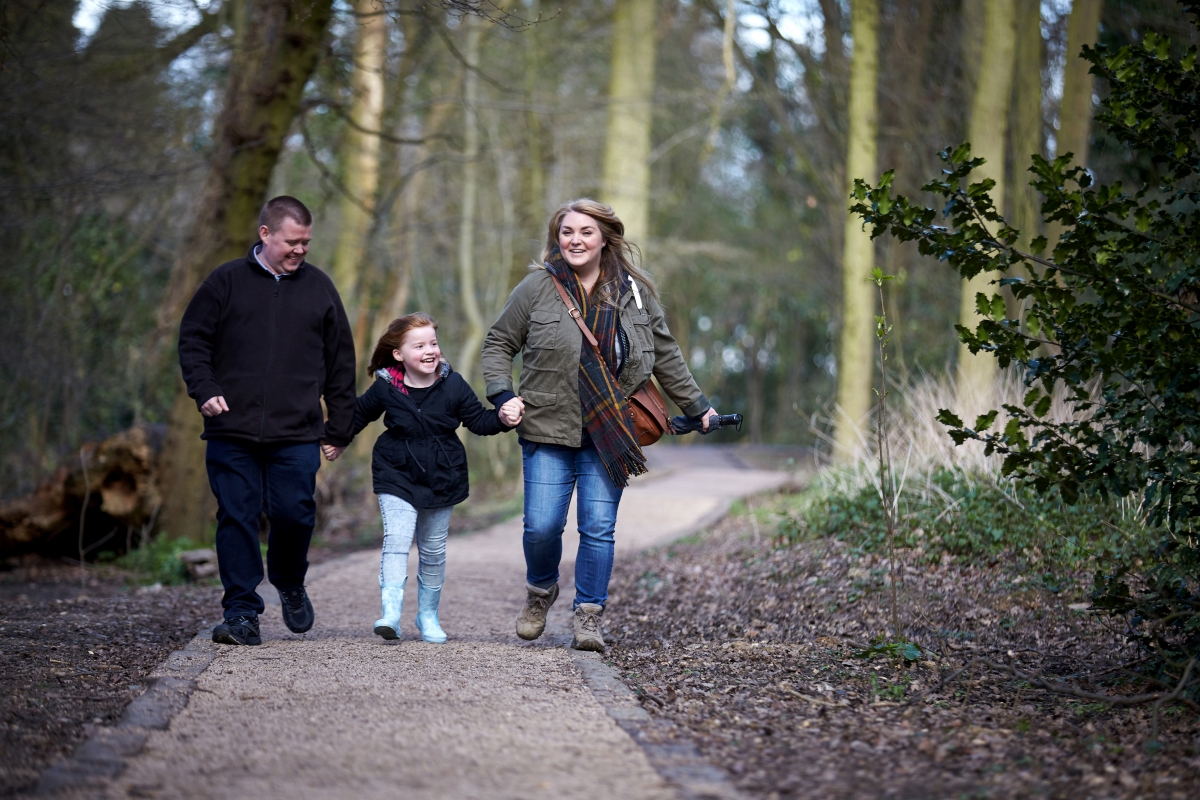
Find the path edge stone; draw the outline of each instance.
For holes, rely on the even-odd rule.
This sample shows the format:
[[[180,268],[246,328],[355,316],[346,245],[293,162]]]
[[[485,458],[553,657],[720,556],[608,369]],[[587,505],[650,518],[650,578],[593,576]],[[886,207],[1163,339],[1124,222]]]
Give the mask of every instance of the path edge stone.
[[[101,788],[123,771],[127,760],[139,754],[153,731],[167,729],[175,716],[186,707],[196,687],[196,681],[214,660],[218,651],[206,628],[193,637],[184,647],[173,652],[142,681],[147,684],[146,690],[126,707],[117,725],[98,729],[69,755],[52,764],[40,777],[32,794],[49,795]]]
[[[731,782],[725,772],[707,762],[690,738],[669,721],[653,717],[638,703],[632,690],[625,684],[617,670],[608,664],[600,654],[570,650],[574,664],[600,704],[617,725],[639,745],[653,768],[687,800],[741,800],[745,797]]]
[[[593,694],[609,716],[641,747],[652,767],[687,800],[743,800],[746,796],[734,786],[725,772],[707,762],[689,737],[667,720],[652,717],[638,702],[634,693],[625,683],[618,672],[600,654],[569,649],[574,664]],[[726,499],[697,522],[693,529],[678,538],[683,538],[707,530],[727,516],[734,501]]]

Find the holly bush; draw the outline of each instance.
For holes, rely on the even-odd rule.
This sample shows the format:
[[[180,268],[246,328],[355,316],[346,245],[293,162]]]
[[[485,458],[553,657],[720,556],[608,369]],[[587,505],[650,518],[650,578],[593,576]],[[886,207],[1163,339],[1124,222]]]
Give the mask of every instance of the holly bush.
[[[944,202],[937,210],[892,193],[893,172],[884,173],[877,187],[855,181],[851,211],[861,216],[875,237],[885,234],[917,243],[920,252],[946,262],[966,279],[987,272],[1010,291],[1021,311],[1013,318],[1000,292],[975,296],[981,320],[975,328],[956,327],[972,353],[990,352],[1002,366],[1019,365],[1028,389],[1021,404],[1003,405],[1007,421],[997,429],[998,408],[967,425],[948,409],[938,415],[957,444],[976,439],[1003,456],[1003,473],[1040,491],[1056,490],[1068,504],[1084,495],[1135,500],[1150,528],[1163,532],[1155,557],[1135,575],[1128,565],[1097,576],[1092,602],[1128,619],[1130,635],[1157,655],[1156,663],[1171,676],[1200,654],[1200,370],[1200,82],[1196,67],[1197,48],[1176,48],[1168,38],[1149,32],[1138,45],[1084,48],[1082,55],[1108,87],[1096,118],[1133,158],[1152,165],[1153,178],[1139,187],[1099,183],[1067,153],[1053,160],[1033,156],[1031,183],[1043,197],[1042,216],[1063,230],[1051,251],[1041,235],[1023,250],[1021,232],[1009,225],[988,195],[995,181],[969,179],[984,160],[971,157],[969,143],[943,151],[944,175],[922,187]],[[1055,392],[1065,396],[1074,413],[1065,421],[1047,416]]]

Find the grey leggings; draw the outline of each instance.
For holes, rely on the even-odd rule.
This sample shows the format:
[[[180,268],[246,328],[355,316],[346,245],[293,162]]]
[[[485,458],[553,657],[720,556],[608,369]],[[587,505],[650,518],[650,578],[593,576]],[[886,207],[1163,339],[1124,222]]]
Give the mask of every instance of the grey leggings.
[[[432,589],[440,589],[444,581],[448,527],[453,508],[427,509],[416,509],[410,503],[394,495],[380,494],[379,498],[384,530],[380,575],[380,585],[404,588],[407,580],[407,564],[410,549],[415,539],[419,556],[419,579],[421,584]]]

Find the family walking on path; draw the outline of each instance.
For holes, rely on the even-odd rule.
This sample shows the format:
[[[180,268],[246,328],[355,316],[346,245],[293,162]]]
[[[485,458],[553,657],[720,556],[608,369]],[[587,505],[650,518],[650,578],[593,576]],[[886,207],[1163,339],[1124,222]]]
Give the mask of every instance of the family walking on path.
[[[375,347],[368,369],[376,380],[355,400],[355,352],[350,325],[336,288],[325,273],[305,261],[312,234],[312,215],[300,201],[283,195],[266,203],[260,216],[259,240],[243,258],[219,266],[199,288],[183,316],[178,351],[188,391],[205,418],[206,462],[211,487],[218,502],[216,545],[223,588],[224,621],[212,630],[215,643],[260,645],[262,560],[259,542],[259,517],[269,520],[266,577],[279,593],[284,622],[294,634],[311,630],[315,613],[305,588],[307,553],[315,522],[315,480],[321,453],[332,462],[365,426],[383,415],[386,429],[373,446],[372,472],[385,530],[379,574],[382,614],[373,631],[384,639],[398,639],[409,551],[415,541],[419,554],[417,627],[425,642],[447,641],[437,615],[445,576],[447,530],[452,508],[468,496],[466,453],[455,432],[461,423],[478,436],[517,429],[523,457],[526,602],[516,621],[518,637],[532,641],[544,633],[548,610],[558,598],[563,534],[572,495],[577,493],[580,542],[575,565],[574,648],[604,652],[600,623],[612,570],[618,506],[629,478],[647,470],[628,398],[654,376],[672,400],[706,429],[714,411],[691,375],[665,320],[655,289],[636,264],[636,248],[624,239],[624,226],[610,207],[588,199],[564,203],[551,218],[540,264],[517,286],[483,344],[483,370],[491,411],[441,356],[435,319],[419,311],[394,321]],[[518,353],[522,358],[519,388],[512,385],[512,367]]]

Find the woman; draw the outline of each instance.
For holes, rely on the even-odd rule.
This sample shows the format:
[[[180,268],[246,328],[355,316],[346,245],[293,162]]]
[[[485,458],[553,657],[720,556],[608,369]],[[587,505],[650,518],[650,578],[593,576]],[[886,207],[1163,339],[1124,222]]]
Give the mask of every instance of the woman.
[[[522,357],[520,386],[525,416],[518,430],[524,459],[524,551],[527,567],[527,601],[517,620],[517,635],[529,641],[543,634],[548,608],[557,600],[562,537],[573,490],[578,487],[579,548],[575,563],[574,648],[604,652],[600,623],[613,563],[615,522],[622,491],[629,477],[647,471],[626,399],[653,376],[686,415],[707,418],[715,413],[693,378],[669,329],[651,281],[634,264],[635,247],[624,239],[624,225],[609,206],[583,198],[563,204],[551,217],[540,266],[515,288],[484,342],[483,367],[488,398],[498,407],[513,398],[512,365],[518,352]],[[598,341],[598,349],[587,343],[555,286],[556,277]]]

